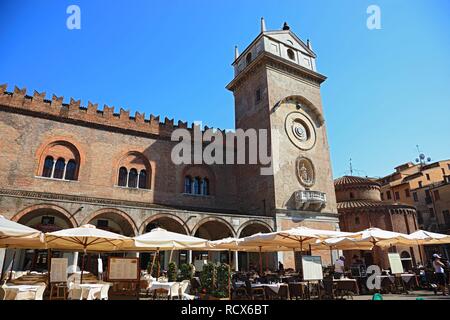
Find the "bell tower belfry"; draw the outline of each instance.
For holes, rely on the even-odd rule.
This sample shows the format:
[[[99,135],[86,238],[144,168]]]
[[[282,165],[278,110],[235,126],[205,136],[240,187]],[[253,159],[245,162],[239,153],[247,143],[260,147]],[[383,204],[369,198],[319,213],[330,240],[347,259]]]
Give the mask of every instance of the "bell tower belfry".
[[[260,165],[237,165],[238,191],[243,212],[249,214],[268,215],[277,217],[277,226],[283,229],[287,227],[310,223],[316,228],[321,228],[317,223],[324,222],[323,229],[338,229],[337,211],[327,136],[323,113],[320,89],[326,77],[317,72],[316,57],[309,39],[305,44],[285,22],[281,30],[267,31],[265,21],[261,18],[261,32],[246,49],[240,53],[235,49],[234,78],[226,88],[233,92],[235,101],[235,129],[267,129],[269,138],[268,144],[272,159],[273,172],[269,175],[261,175]]]

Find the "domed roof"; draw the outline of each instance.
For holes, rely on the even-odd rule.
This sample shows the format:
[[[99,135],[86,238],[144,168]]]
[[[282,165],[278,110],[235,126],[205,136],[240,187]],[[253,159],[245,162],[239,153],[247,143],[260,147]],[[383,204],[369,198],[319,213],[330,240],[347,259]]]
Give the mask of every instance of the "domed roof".
[[[388,210],[391,209],[411,209],[415,210],[415,207],[402,203],[389,203],[381,201],[369,200],[354,200],[350,201],[337,202],[337,206],[338,210],[365,209],[373,209],[378,208],[382,209],[383,208]]]
[[[359,177],[355,176],[344,176],[334,180],[334,184],[335,188],[343,187],[362,186],[380,186],[380,184],[375,181],[368,178]]]

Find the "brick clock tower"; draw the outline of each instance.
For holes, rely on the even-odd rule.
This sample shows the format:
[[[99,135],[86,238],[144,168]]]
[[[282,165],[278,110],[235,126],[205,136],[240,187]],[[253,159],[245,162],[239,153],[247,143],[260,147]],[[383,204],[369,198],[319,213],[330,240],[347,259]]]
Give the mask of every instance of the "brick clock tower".
[[[235,100],[235,116],[236,128],[249,129],[268,129],[269,147],[273,161],[273,173],[269,175],[261,175],[259,165],[237,165],[238,193],[241,197],[242,211],[251,214],[275,216],[276,222],[276,229],[281,230],[302,225],[314,228],[335,230],[339,228],[330,157],[322,106],[320,88],[326,77],[317,72],[316,63],[316,55],[313,51],[310,42],[305,43],[291,31],[289,26],[285,23],[282,30],[266,31],[264,19],[261,19],[261,33],[240,55],[236,47],[234,66],[234,78],[226,88],[233,92]],[[292,262],[292,256],[285,253],[283,259],[289,266]],[[323,260],[330,260],[329,253]]]

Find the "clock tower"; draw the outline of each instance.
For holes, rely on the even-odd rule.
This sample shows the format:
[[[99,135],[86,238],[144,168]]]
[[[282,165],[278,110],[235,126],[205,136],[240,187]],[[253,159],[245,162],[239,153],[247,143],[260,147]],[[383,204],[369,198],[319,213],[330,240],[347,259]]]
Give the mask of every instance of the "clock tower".
[[[304,225],[313,228],[335,230],[339,228],[331,164],[320,90],[326,78],[317,71],[316,56],[309,41],[303,42],[285,23],[281,30],[267,31],[264,20],[261,18],[261,31],[254,41],[240,54],[236,50],[234,63],[234,78],[226,87],[234,93],[235,105],[235,124],[237,129],[267,129],[269,138],[269,151],[272,157],[272,172],[268,175],[261,175],[261,165],[237,165],[238,191],[243,212],[248,214],[269,215],[275,217],[278,230]]]

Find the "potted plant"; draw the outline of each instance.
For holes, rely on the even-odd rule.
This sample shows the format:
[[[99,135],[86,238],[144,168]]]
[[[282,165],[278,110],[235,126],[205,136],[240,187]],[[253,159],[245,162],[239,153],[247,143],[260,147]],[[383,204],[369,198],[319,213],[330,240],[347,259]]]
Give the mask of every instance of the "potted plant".
[[[190,280],[193,278],[194,274],[194,269],[192,264],[182,264],[179,269],[180,271],[178,281],[189,280]]]
[[[176,282],[177,280],[177,266],[175,262],[170,262],[168,266],[167,277],[168,275],[168,281],[171,282]]]
[[[209,299],[210,296],[214,293],[216,285],[216,281],[217,273],[216,267],[213,263],[209,262],[209,263],[203,266],[203,269],[200,275],[201,289],[200,298],[203,299]]]

